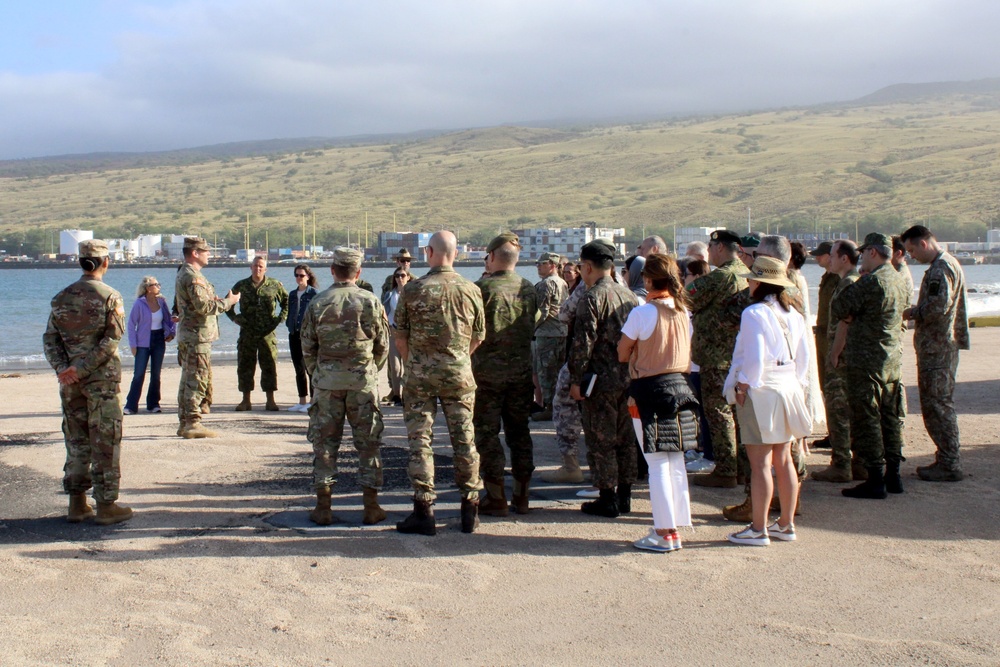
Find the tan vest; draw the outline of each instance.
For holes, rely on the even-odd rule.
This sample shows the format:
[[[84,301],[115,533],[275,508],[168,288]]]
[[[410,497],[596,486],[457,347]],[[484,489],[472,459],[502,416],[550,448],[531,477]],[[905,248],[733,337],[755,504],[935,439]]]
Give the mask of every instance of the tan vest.
[[[656,308],[659,322],[649,338],[645,340],[638,340],[632,354],[629,364],[631,378],[649,377],[669,373],[687,373],[690,368],[690,320],[686,311],[675,309],[658,300],[650,301]]]

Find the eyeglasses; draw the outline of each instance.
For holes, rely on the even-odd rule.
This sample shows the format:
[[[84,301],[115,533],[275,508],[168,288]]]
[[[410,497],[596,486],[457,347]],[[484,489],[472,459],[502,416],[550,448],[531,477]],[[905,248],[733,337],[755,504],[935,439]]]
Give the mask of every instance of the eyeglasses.
[[[301,273],[296,273],[294,274],[296,278],[306,278],[308,277],[307,274]]]

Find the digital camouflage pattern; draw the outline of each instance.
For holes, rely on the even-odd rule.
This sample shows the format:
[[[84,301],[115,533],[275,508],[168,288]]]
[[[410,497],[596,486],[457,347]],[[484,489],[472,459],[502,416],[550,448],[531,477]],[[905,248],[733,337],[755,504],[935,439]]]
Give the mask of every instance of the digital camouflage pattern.
[[[64,421],[62,425],[67,453],[64,468],[63,489],[68,494],[84,492],[93,486],[93,498],[100,503],[112,503],[119,497],[120,449],[123,418],[118,394],[121,375],[121,364],[118,347],[125,329],[124,307],[121,295],[98,278],[84,276],[52,298],[50,317],[42,340],[46,360],[57,374],[74,367],[80,382],[59,386]]]
[[[237,363],[238,391],[243,392],[253,391],[256,367],[259,363],[261,371],[260,387],[263,391],[272,392],[277,390],[277,341],[274,331],[288,316],[288,294],[280,281],[266,276],[258,287],[250,277],[241,280],[232,286],[232,291],[241,295],[238,315],[235,308],[228,310],[226,315],[241,328],[237,343]]]
[[[822,360],[825,369],[826,385],[823,390],[831,449],[831,465],[846,471],[851,468],[851,444],[850,409],[847,397],[847,382],[844,368],[834,368],[828,354]],[[843,278],[839,278],[830,297],[829,306],[833,303],[847,287],[859,279],[860,275],[856,268],[852,268]],[[828,317],[824,334],[827,350],[832,346],[839,321],[831,321]]]
[[[580,404],[571,398],[568,365],[564,364],[559,372],[552,406],[556,440],[561,455],[578,456],[578,444],[582,426]]]
[[[739,276],[747,270],[741,260],[733,259],[691,283],[688,288],[693,316],[692,361],[703,368],[729,369],[738,329],[722,325],[726,317],[726,308],[732,298],[747,288],[747,281]]]
[[[534,287],[537,297],[539,315],[534,334],[536,338],[543,337],[550,337],[565,338],[567,334],[567,325],[559,319],[559,312],[562,304],[569,296],[567,285],[563,279],[556,275],[551,275],[539,281]]]
[[[829,355],[830,343],[827,334],[829,323],[829,308],[833,293],[840,280],[840,276],[834,272],[826,271],[821,278],[818,289],[818,304],[816,316],[816,324],[813,328],[816,346],[820,387],[825,393],[826,371],[826,361]]]
[[[615,391],[594,391],[591,396],[581,402],[581,418],[587,449],[587,459],[590,466],[593,486],[599,489],[610,489],[622,484],[632,485],[637,480],[637,459],[638,451],[635,441],[635,433],[628,407],[628,388]]]

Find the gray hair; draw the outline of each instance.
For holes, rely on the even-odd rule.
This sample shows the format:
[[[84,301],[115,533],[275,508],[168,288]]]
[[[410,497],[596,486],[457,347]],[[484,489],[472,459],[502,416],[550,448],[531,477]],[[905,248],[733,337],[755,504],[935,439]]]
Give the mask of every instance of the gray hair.
[[[641,250],[645,251],[645,256],[656,253],[659,254],[667,254],[667,246],[663,238],[657,235],[653,235],[644,239],[640,245]]]
[[[771,257],[777,259],[786,265],[791,261],[791,246],[789,241],[786,237],[778,235],[765,235],[760,238],[760,243],[756,250],[757,254]]]
[[[688,244],[686,248],[685,256],[700,259],[704,261],[708,261],[708,247],[706,243],[699,241],[695,241]]]
[[[150,282],[159,282],[156,277],[151,275],[146,275],[148,276],[143,276],[138,285],[136,292],[136,297],[143,297],[146,293]]]

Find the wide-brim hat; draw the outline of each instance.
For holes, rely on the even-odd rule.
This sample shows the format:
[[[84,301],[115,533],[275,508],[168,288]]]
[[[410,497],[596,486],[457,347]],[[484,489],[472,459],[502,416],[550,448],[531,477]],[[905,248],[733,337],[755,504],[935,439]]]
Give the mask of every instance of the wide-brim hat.
[[[787,287],[794,287],[794,283],[788,278],[787,271],[787,265],[775,258],[763,256],[758,256],[755,259],[748,273],[740,275],[745,279]]]

